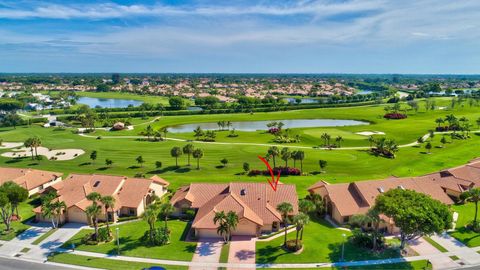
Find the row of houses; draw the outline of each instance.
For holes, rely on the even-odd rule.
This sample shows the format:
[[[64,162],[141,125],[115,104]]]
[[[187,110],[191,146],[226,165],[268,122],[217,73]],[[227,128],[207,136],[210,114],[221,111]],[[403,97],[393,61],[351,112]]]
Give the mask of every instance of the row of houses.
[[[245,235],[254,236],[275,231],[281,228],[282,215],[276,209],[281,202],[289,202],[293,207],[292,215],[298,214],[298,198],[295,185],[279,184],[275,192],[267,183],[247,183],[237,182],[220,184],[202,183],[193,183],[179,188],[170,200],[178,216],[188,210],[196,212],[191,226],[198,237],[217,237],[217,226],[213,221],[214,214],[221,211],[227,212],[232,211],[238,214],[239,223],[232,235]],[[102,196],[111,195],[117,200],[113,210],[101,214],[100,221],[107,217],[115,222],[120,216],[141,216],[147,206],[157,197],[161,197],[166,194],[169,183],[158,176],[154,176],[149,179],[124,177],[124,176],[72,174],[62,181],[62,173],[28,169],[0,168],[0,184],[7,181],[12,181],[26,188],[30,195],[56,190],[58,200],[65,202],[67,209],[61,218],[63,222],[90,223],[85,211],[91,203],[86,197],[92,192],[99,192]],[[413,190],[430,196],[448,205],[459,199],[460,194],[474,187],[480,187],[480,160],[474,160],[465,165],[417,177],[400,178],[392,177],[381,180],[362,181],[347,183],[331,184],[325,181],[321,181],[309,187],[308,192],[320,194],[325,203],[327,213],[337,224],[346,224],[353,215],[366,213],[375,203],[376,198],[381,194],[395,188]],[[392,221],[385,217],[384,226],[387,231],[394,233],[397,229]],[[45,221],[40,206],[34,210],[38,221]]]

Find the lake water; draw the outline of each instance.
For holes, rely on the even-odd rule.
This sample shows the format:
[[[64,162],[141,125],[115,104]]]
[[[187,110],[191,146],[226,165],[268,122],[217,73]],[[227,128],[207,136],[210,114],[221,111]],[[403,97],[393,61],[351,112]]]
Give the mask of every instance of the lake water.
[[[274,120],[278,122],[282,122],[285,124],[283,128],[293,128],[316,127],[326,127],[345,126],[366,125],[370,124],[367,122],[352,120],[321,119],[292,119],[290,120]],[[178,125],[169,127],[169,132],[176,133],[191,132],[199,126],[204,130],[218,130],[218,126],[216,122],[207,122],[209,123],[188,124]],[[266,125],[273,121],[243,121],[241,122],[232,122],[231,128],[234,128],[238,131],[245,131],[268,130]]]
[[[356,94],[363,95],[370,94],[374,92],[375,91],[369,90],[360,90],[356,92]]]
[[[78,103],[87,105],[92,108],[99,106],[103,108],[125,108],[129,106],[130,105],[134,106],[138,106],[142,104],[143,102],[138,100],[122,99],[108,99],[100,98],[84,97],[80,97],[77,102]]]
[[[300,104],[305,104],[318,103],[319,101],[318,99],[306,98],[302,98],[299,100],[301,100]],[[294,104],[296,103],[296,99],[294,98],[284,98],[283,100],[289,103],[294,103]]]

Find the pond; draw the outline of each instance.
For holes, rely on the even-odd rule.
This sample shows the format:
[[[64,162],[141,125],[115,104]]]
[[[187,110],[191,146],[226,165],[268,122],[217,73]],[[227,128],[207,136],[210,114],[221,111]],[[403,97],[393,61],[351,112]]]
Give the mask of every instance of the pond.
[[[300,104],[307,104],[318,103],[319,101],[319,99],[307,98],[300,98]],[[296,100],[296,98],[283,98],[283,100],[289,103],[293,104],[297,103]]]
[[[321,127],[351,126],[362,125],[366,125],[370,124],[367,122],[352,120],[324,119],[291,119],[289,120],[275,120],[276,122],[280,122],[284,123],[284,128],[298,128]],[[191,132],[199,126],[204,130],[218,130],[219,128],[216,122],[206,122],[208,123],[189,124],[177,125],[169,127],[169,131],[173,133],[178,133]],[[273,121],[267,120],[269,121],[253,121],[231,122],[232,124],[230,128],[234,128],[238,131],[246,131],[267,130],[267,124]]]
[[[129,105],[134,106],[138,106],[142,104],[143,102],[138,100],[124,99],[114,99],[110,98],[108,99],[102,98],[84,97],[80,97],[76,103],[88,105],[91,108],[99,107],[106,108],[125,108],[129,106]]]

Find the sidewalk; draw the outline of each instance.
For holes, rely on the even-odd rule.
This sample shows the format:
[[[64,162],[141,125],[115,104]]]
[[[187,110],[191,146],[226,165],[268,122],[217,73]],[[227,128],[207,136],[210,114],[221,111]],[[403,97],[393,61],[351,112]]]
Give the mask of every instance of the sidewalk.
[[[446,253],[441,253],[438,249],[433,246],[422,237],[409,241],[410,247],[417,252],[420,256],[426,256],[436,254],[440,255],[436,257],[431,259],[430,259],[433,269],[453,269],[458,268],[461,266],[454,261],[447,255],[443,255]]]
[[[430,238],[442,246],[450,252],[454,252],[456,256],[460,258],[464,263],[471,265],[480,264],[480,254],[474,250],[468,247],[459,241],[446,233],[440,235],[432,235]]]

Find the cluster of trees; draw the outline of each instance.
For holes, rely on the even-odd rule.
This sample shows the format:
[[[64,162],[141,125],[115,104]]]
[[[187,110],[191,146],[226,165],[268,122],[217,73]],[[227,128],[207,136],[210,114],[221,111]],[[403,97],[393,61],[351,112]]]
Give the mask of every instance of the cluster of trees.
[[[169,243],[170,239],[170,231],[168,227],[168,219],[176,209],[168,202],[163,202],[157,198],[154,198],[154,202],[152,204],[148,205],[143,215],[143,219],[148,223],[149,227],[149,231],[145,233],[144,239],[148,239],[148,243],[151,245],[164,245]],[[164,220],[164,226],[156,229],[156,224],[159,219]]]
[[[95,126],[95,122],[98,118],[98,115],[95,110],[91,109],[88,105],[83,105],[78,108],[75,118],[76,121],[80,122],[81,126],[86,129],[90,131],[94,130]]]
[[[213,130],[203,130],[200,126],[196,126],[198,127],[192,132],[194,132],[194,136],[197,141],[200,140],[210,142],[214,142],[216,137],[216,132]]]
[[[174,157],[176,166],[178,169],[178,158],[183,154],[187,155],[187,166],[190,166],[190,158],[192,157],[197,160],[197,169],[200,169],[200,159],[203,158],[204,154],[203,150],[199,148],[195,148],[193,144],[188,144],[181,148],[177,146],[173,147],[170,152],[172,157]]]
[[[386,113],[385,113],[383,117],[387,119],[402,119],[407,118],[407,117],[406,113],[401,113],[402,109],[400,103],[395,103],[391,106],[385,106],[384,109]],[[403,109],[404,111],[406,110],[404,109]]]
[[[152,138],[154,142],[155,141],[166,140],[168,132],[169,132],[168,127],[162,127],[158,129],[154,129],[151,125],[148,125],[145,129],[140,132],[139,135],[147,137],[147,139],[149,142]]]
[[[277,157],[280,157],[285,163],[285,168],[288,168],[288,161],[291,160],[294,162],[293,167],[296,168],[296,161],[300,161],[300,169],[302,173],[303,171],[303,161],[305,158],[305,152],[300,150],[290,151],[290,149],[286,147],[282,148],[281,150],[276,146],[271,146],[267,151],[266,157],[264,157],[268,160],[272,159],[274,167],[275,168],[277,168],[276,163]]]
[[[42,145],[42,141],[41,140],[38,136],[34,136],[29,138],[24,141],[24,145],[26,148],[30,148],[32,161],[34,158],[34,153],[36,158],[40,157],[38,155],[37,149]]]
[[[0,216],[5,226],[5,232],[12,232],[11,223],[14,216],[16,216],[19,221],[21,218],[19,215],[18,208],[19,204],[27,200],[28,198],[28,192],[26,189],[11,181],[3,183],[0,187]]]
[[[340,148],[341,146],[341,144],[344,140],[342,136],[336,136],[334,141],[336,142],[333,144],[331,144],[331,142],[332,138],[330,134],[326,133],[321,134],[321,138],[323,141],[324,142],[323,147],[330,148]]]
[[[452,138],[457,139],[464,139],[469,138],[469,133],[471,130],[472,125],[470,123],[469,119],[465,117],[457,118],[454,114],[450,114],[443,118],[438,118],[434,121],[437,124],[436,131],[453,131]],[[477,119],[477,125],[480,126],[480,119]],[[462,132],[459,134],[456,132],[458,131]]]
[[[114,197],[109,195],[103,196],[96,192],[92,192],[87,195],[87,200],[91,201],[91,205],[87,207],[85,211],[90,222],[94,227],[94,233],[86,236],[83,240],[87,243],[91,243],[93,240],[93,244],[100,242],[107,242],[113,239],[113,237],[110,226],[110,222],[108,212],[114,213],[114,210],[116,201]],[[106,222],[106,228],[99,229],[99,217],[104,217]],[[104,209],[102,209],[102,204],[103,206]]]
[[[66,210],[66,206],[65,202],[59,200],[56,191],[51,191],[41,197],[41,208],[42,216],[51,220],[52,228],[58,228],[62,220],[62,215]]]
[[[219,128],[220,131],[222,131],[226,129],[226,130],[230,130],[230,128],[232,125],[231,121],[227,121],[223,120],[222,121],[218,121],[217,124]]]
[[[389,158],[395,158],[395,153],[398,152],[399,148],[395,140],[393,139],[389,139],[384,137],[380,138],[377,139],[372,136],[370,136],[368,140],[369,140],[371,148],[370,150],[373,154],[377,156],[381,156]]]

